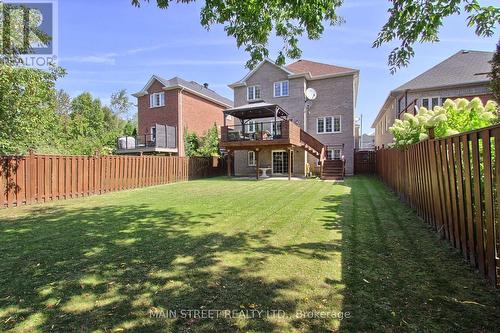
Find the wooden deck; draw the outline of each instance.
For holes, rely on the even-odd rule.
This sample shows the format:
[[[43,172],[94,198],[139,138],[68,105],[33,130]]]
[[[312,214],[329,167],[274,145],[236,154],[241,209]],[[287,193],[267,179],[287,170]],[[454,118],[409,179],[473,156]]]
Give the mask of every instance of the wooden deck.
[[[279,136],[264,138],[261,134],[254,135],[251,139],[247,138],[231,138],[230,135],[232,129],[231,126],[221,126],[221,139],[220,146],[225,149],[230,150],[254,150],[258,148],[285,147],[301,146],[301,131],[300,127],[290,121],[281,121],[281,132]]]

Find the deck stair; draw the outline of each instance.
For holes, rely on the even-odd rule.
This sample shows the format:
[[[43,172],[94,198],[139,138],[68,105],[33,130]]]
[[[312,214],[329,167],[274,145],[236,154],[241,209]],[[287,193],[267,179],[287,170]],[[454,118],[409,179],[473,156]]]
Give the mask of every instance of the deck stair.
[[[325,160],[323,163],[322,174],[321,178],[324,180],[340,180],[344,179],[344,165],[345,161],[340,159],[338,160]]]
[[[326,147],[318,140],[308,133],[301,129],[300,130],[300,142],[302,147],[309,153],[317,158],[321,160],[322,156],[326,153]]]
[[[301,129],[300,134],[300,139],[302,147],[309,153],[319,159],[321,163],[321,169],[320,173],[321,179],[328,180],[340,180],[344,178],[344,167],[345,165],[343,160],[326,160],[326,151],[327,147],[322,143],[318,140],[306,132]]]

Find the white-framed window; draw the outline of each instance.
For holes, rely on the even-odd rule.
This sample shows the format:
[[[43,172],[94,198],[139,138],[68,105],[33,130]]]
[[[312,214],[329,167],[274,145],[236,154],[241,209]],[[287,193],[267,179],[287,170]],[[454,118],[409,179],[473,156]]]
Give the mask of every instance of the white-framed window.
[[[335,148],[331,147],[327,147],[327,159],[330,160],[336,160],[341,159],[342,153],[342,149]]]
[[[332,133],[340,133],[341,131],[341,116],[330,116],[326,117],[321,117],[317,118],[317,134]]]
[[[256,130],[256,121],[249,121],[246,125],[246,132],[249,133],[254,133]]]
[[[150,108],[159,107],[165,106],[165,94],[164,92],[161,92],[157,93],[152,93],[150,96]]]
[[[423,97],[425,98],[421,98],[421,106],[422,106],[430,110],[431,110],[436,106],[441,106],[444,100],[443,98],[437,97]]]
[[[280,97],[289,96],[289,81],[280,81],[274,83],[274,97]]]
[[[247,99],[248,101],[257,100],[261,99],[261,93],[260,86],[258,85],[253,85],[255,86],[251,86],[247,87]]]
[[[248,165],[249,166],[256,166],[256,160],[255,151],[248,151],[247,155]]]

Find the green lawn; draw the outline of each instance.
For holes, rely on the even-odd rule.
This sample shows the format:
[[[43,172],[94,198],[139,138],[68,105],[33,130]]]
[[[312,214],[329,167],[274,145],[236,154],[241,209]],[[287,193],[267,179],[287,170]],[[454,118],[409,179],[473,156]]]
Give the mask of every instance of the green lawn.
[[[340,184],[316,181],[252,181],[212,179],[149,188],[23,208],[0,210],[0,331],[25,332],[301,332],[341,331],[346,332],[492,332],[500,328],[500,315],[497,309],[499,293],[486,285],[462,260],[460,256],[443,242],[383,185],[373,178],[357,177]],[[233,316],[226,315],[208,310],[230,310]],[[151,313],[160,314],[160,318],[151,317]]]

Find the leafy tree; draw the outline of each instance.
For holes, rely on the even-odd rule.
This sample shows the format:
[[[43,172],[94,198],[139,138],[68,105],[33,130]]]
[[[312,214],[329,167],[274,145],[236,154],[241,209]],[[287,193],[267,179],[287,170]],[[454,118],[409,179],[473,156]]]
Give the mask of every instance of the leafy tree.
[[[418,42],[439,42],[439,29],[443,24],[443,20],[447,17],[452,15],[459,14],[462,10],[468,14],[467,21],[467,26],[475,28],[476,35],[481,36],[493,36],[496,26],[500,21],[500,8],[493,6],[481,6],[478,0],[435,0],[431,1],[413,0],[392,0],[392,6],[388,11],[390,15],[388,21],[383,27],[377,38],[373,44],[374,48],[386,43],[396,40],[400,41],[400,45],[392,50],[389,56],[388,63],[393,74],[399,68],[408,65],[409,61],[414,55],[413,45]]]
[[[69,116],[71,112],[71,99],[70,95],[66,92],[61,89],[56,92],[56,103],[55,107],[56,114],[61,115],[59,116],[69,117]]]
[[[123,119],[129,116],[130,110],[134,104],[130,102],[127,90],[123,89],[113,94],[112,93],[111,98],[110,109],[112,110],[116,127],[117,128],[112,130],[120,135],[137,135],[137,115],[134,115],[131,119],[125,120]]]
[[[240,1],[207,0],[201,11],[201,25],[207,29],[216,24],[223,24],[227,35],[235,38],[238,47],[244,47],[251,57],[246,64],[250,69],[269,55],[268,44],[270,34],[274,31],[277,37],[283,40],[283,44],[277,56],[276,63],[283,65],[286,57],[294,59],[301,57],[301,51],[298,45],[298,38],[306,34],[309,39],[319,39],[324,31],[324,24],[338,25],[344,20],[335,13],[344,0],[314,0],[302,1],[268,0]],[[459,14],[462,10],[468,14],[467,25],[474,28],[477,36],[492,36],[496,26],[500,20],[500,8],[493,6],[481,6],[478,0],[390,0],[392,7],[388,10],[389,18],[373,44],[374,48],[398,39],[400,46],[393,49],[389,56],[388,63],[392,72],[401,67],[407,65],[414,54],[413,45],[418,42],[437,42],[439,31],[444,19],[449,16]],[[155,0],[159,8],[167,8],[172,0]],[[133,5],[140,6],[141,2],[149,2],[149,0],[131,0]],[[189,3],[195,0],[181,0],[180,2]]]
[[[491,81],[490,86],[491,84],[491,89],[494,97],[498,105],[500,105],[500,42],[499,40],[496,47],[496,51],[490,63],[492,65],[492,69],[490,74],[489,74]]]
[[[55,81],[66,73],[61,68],[51,67],[49,71],[43,71],[37,69],[11,66],[0,63],[0,154],[26,153],[29,148],[39,151],[45,147],[58,145],[57,139],[58,119],[55,110],[56,99],[55,86]]]
[[[136,122],[135,124],[133,120],[127,120],[123,129],[123,134],[127,136],[136,136],[137,134],[137,127]]]
[[[269,0],[240,1],[207,0],[201,11],[201,25],[207,29],[216,24],[225,24],[225,30],[228,35],[234,37],[238,47],[244,47],[251,57],[246,66],[252,68],[262,60],[269,56],[268,44],[269,36],[274,30],[277,37],[283,40],[283,45],[277,56],[277,63],[283,64],[286,56],[293,59],[301,57],[301,51],[298,46],[298,38],[304,34],[310,39],[319,39],[324,30],[324,22],[334,25],[341,23],[342,19],[337,14],[335,9],[341,5],[342,0],[319,0],[297,1]],[[157,5],[161,8],[167,8],[171,0],[157,0]],[[142,0],[132,0],[133,5],[140,6]],[[188,3],[195,0],[181,0],[181,2]]]
[[[219,141],[217,125],[215,123],[207,132],[205,136],[202,138],[200,147],[198,148],[199,155],[206,157],[216,156],[220,156],[219,145]]]
[[[219,140],[217,126],[215,123],[207,132],[204,136],[200,138],[196,133],[185,130],[184,140],[185,144],[185,152],[186,156],[190,157],[197,156],[203,157],[220,156],[219,145]]]
[[[130,102],[128,94],[126,89],[123,89],[111,95],[111,101],[110,105],[111,109],[116,116],[124,117],[127,116],[133,104],[134,103]]]
[[[72,154],[84,154],[89,155],[93,154],[97,151],[102,151],[104,143],[107,139],[107,129],[105,125],[105,111],[99,99],[94,99],[90,93],[84,93],[72,99],[71,108],[72,110],[70,128],[67,139],[68,148]]]

